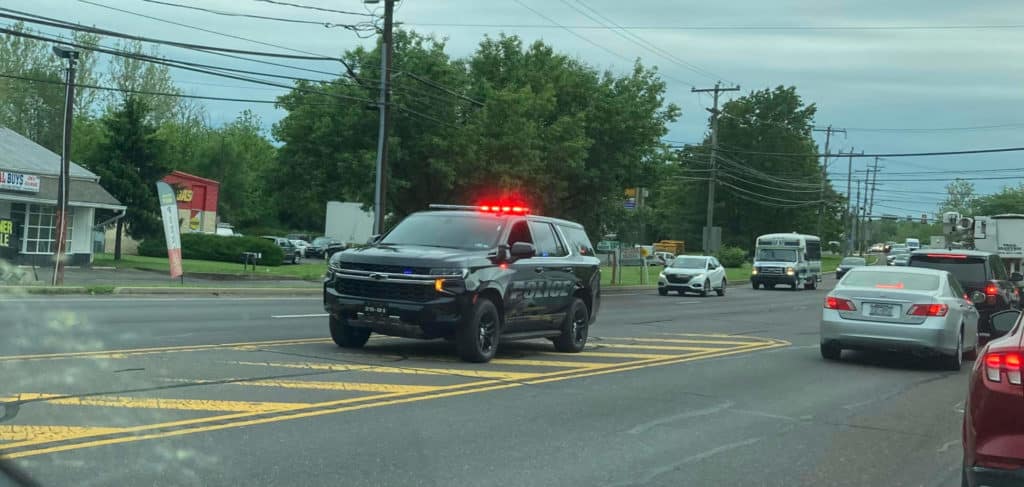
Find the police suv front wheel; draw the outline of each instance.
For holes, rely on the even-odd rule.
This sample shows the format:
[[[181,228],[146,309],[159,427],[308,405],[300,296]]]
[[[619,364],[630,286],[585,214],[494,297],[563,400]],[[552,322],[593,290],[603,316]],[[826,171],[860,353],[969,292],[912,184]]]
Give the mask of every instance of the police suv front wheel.
[[[480,363],[489,361],[495,356],[498,345],[500,330],[500,318],[496,307],[493,302],[486,298],[479,298],[474,306],[472,315],[468,320],[464,320],[456,331],[455,341],[458,354],[463,361]]]
[[[331,336],[333,340],[339,347],[348,348],[361,348],[366,344],[372,331],[368,328],[356,327],[349,325],[347,318],[341,318],[331,315],[329,319],[329,324]]]
[[[589,311],[585,303],[580,298],[574,298],[572,303],[562,325],[562,334],[553,340],[554,345],[557,351],[567,353],[578,353],[584,350],[588,338],[589,318]]]

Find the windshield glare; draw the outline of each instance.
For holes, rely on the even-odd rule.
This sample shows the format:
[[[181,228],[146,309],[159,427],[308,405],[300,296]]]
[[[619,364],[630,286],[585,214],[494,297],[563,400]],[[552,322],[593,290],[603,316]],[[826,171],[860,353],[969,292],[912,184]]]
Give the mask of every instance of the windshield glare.
[[[703,258],[687,257],[681,257],[674,260],[671,266],[672,268],[689,269],[702,269],[706,268],[707,260]]]
[[[882,289],[898,289],[918,291],[933,291],[938,289],[939,283],[939,277],[934,275],[911,273],[901,273],[876,271],[856,270],[849,273],[840,281],[844,287],[864,287]]]
[[[797,254],[796,250],[790,249],[759,249],[757,255],[757,260],[766,261],[771,261],[794,262],[797,260]]]
[[[866,260],[864,258],[854,257],[848,257],[841,260],[841,265],[856,266],[862,266],[866,264]]]
[[[502,229],[503,220],[477,215],[429,214],[412,215],[405,219],[383,238],[380,243],[387,245],[412,245],[474,250],[487,250],[495,247]]]

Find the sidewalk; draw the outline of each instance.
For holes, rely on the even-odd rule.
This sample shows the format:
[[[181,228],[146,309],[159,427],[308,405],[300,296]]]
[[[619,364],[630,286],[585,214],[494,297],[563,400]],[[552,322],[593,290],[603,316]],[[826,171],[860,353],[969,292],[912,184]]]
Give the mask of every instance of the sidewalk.
[[[64,278],[65,286],[74,287],[164,287],[251,288],[300,288],[319,289],[322,284],[318,281],[308,281],[297,279],[273,279],[251,278],[243,276],[227,276],[203,274],[192,275],[188,274],[182,279],[171,279],[167,274],[162,272],[132,269],[91,268],[66,268]],[[7,283],[16,285],[33,286],[50,285],[53,273],[53,267],[40,267],[34,268],[26,267],[18,269],[23,273],[20,283]]]

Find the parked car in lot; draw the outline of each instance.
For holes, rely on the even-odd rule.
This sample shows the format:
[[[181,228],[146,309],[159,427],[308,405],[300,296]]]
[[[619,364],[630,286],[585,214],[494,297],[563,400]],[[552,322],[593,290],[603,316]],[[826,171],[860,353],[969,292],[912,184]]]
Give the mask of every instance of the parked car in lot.
[[[667,295],[669,291],[675,291],[682,295],[688,292],[698,293],[702,296],[706,296],[713,291],[719,296],[725,296],[727,283],[725,269],[715,257],[705,256],[679,256],[659,274],[658,287],[659,294],[663,296]]]
[[[931,249],[926,251],[916,251],[910,255],[909,267],[924,267],[948,271],[952,273],[966,293],[979,297],[976,305],[980,314],[979,333],[983,344],[989,340],[1000,335],[999,331],[992,329],[989,317],[996,312],[1013,308],[1019,308],[1020,302],[1019,290],[1012,281],[1020,281],[1022,276],[1018,273],[1009,276],[998,254],[976,251]]]
[[[675,260],[676,256],[669,252],[657,251],[647,257],[647,261],[648,265],[666,266]]]
[[[868,349],[912,352],[922,355],[939,355],[945,369],[959,370],[965,352],[973,353],[978,347],[978,312],[972,302],[967,300],[963,290],[955,277],[947,271],[906,267],[897,268],[872,266],[852,269],[826,297],[820,327],[820,353],[826,360],[839,360],[844,349]]]
[[[836,270],[836,278],[840,279],[850,270],[857,267],[862,267],[867,265],[865,258],[859,257],[844,257],[841,261]]]
[[[968,393],[964,408],[962,431],[963,461],[962,472],[962,485],[971,487],[984,486],[1024,486],[1024,414],[1024,386],[1022,382],[1022,362],[1024,358],[1024,342],[1019,310],[1004,310],[991,315],[992,328],[1005,335],[988,343],[975,363],[970,376]]]
[[[282,249],[284,255],[283,260],[284,263],[299,264],[301,257],[298,248],[288,239],[283,237],[269,236],[263,236],[262,238],[272,241]]]
[[[319,236],[312,239],[309,246],[305,250],[306,258],[324,258],[326,249],[332,245],[340,245],[341,242],[332,238],[324,236]]]
[[[295,246],[301,258],[306,258],[306,251],[310,244],[310,243],[300,239],[289,239],[293,246]]]

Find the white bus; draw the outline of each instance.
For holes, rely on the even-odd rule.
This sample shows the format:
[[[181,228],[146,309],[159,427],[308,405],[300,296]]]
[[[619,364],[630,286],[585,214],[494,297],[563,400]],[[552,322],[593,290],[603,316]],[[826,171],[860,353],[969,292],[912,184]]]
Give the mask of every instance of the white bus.
[[[920,240],[916,238],[906,238],[905,243],[908,250],[911,251],[917,250],[921,248]]]
[[[751,276],[751,284],[754,289],[764,288],[774,288],[777,284],[789,285],[794,291],[800,288],[815,289],[821,280],[821,239],[816,236],[793,233],[763,234],[757,238],[754,260]]]

